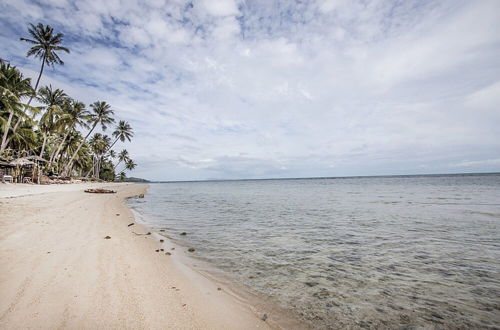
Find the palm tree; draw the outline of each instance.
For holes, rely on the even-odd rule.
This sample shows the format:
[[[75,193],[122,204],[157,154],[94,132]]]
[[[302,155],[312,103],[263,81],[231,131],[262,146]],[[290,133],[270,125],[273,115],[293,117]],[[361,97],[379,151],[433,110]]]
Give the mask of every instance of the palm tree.
[[[136,168],[137,164],[131,159],[128,159],[125,164],[125,169],[132,171],[132,170]]]
[[[113,133],[111,134],[116,138],[115,140],[110,147],[111,150],[117,141],[119,140],[124,143],[126,139],[130,142],[134,134],[132,129],[128,122],[121,120],[120,120]]]
[[[126,179],[126,175],[124,171],[121,171],[118,176],[118,177],[120,181],[124,181]]]
[[[41,67],[34,89],[36,93],[44,68],[45,64],[49,66],[53,66],[57,64],[63,65],[64,63],[59,57],[57,53],[59,51],[63,51],[67,53],[71,53],[69,49],[60,45],[63,39],[64,35],[61,33],[54,34],[53,28],[48,25],[44,26],[41,22],[37,26],[29,24],[28,32],[33,39],[24,38],[20,38],[20,40],[25,41],[33,45],[27,53],[27,57],[33,56],[41,59],[42,63]]]
[[[51,85],[40,88],[38,99],[41,103],[46,104],[46,110],[39,120],[39,127],[42,133],[43,139],[42,147],[39,156],[43,157],[46,145],[48,135],[56,126],[57,120],[62,114],[62,106],[66,101],[68,97],[63,91],[59,89],[53,90]]]
[[[13,120],[17,119],[16,124],[21,122],[26,115],[23,109],[27,105],[21,102],[23,98],[34,95],[31,86],[29,78],[24,78],[22,74],[14,67],[1,61],[0,64],[0,112],[8,112],[8,117],[5,123],[3,123],[3,132],[0,147],[0,152],[4,151],[9,142],[7,138]],[[28,110],[36,111],[36,108],[27,107],[30,109]]]
[[[20,38],[20,40],[25,41],[33,45],[28,51],[26,56],[29,57],[33,56],[41,59],[42,63],[38,77],[33,91],[36,93],[44,68],[45,64],[52,67],[56,64],[64,65],[64,62],[59,57],[57,53],[59,51],[63,51],[67,53],[71,53],[69,49],[60,45],[62,42],[64,35],[61,33],[54,34],[53,28],[48,25],[44,26],[41,22],[37,26],[29,24],[28,32],[33,39],[24,38]],[[18,121],[12,130],[14,134],[19,126],[20,122]],[[33,94],[26,105],[29,106],[34,96]]]
[[[113,168],[114,171],[116,168],[121,162],[125,162],[129,160],[130,159],[129,156],[128,151],[125,149],[123,149],[118,155],[118,161]]]
[[[61,130],[65,131],[63,138],[58,147],[52,154],[49,161],[49,168],[52,168],[53,163],[58,157],[70,133],[75,130],[77,126],[88,128],[88,126],[86,122],[89,118],[90,113],[86,109],[84,103],[68,98],[65,102],[63,108],[63,113],[59,119],[58,124]]]
[[[105,131],[108,125],[114,122],[112,116],[114,113],[110,105],[103,101],[95,101],[91,106],[93,113],[89,116],[90,122],[92,125],[90,130],[80,144],[73,154],[71,158],[65,167],[64,172],[65,174],[69,174],[69,171],[75,158],[83,144],[87,139],[90,134],[91,134],[98,124],[100,124],[103,131]]]
[[[94,173],[94,177],[100,178],[99,176],[102,160],[103,162],[103,157],[109,147],[110,143],[110,138],[106,135],[99,133],[97,133],[88,141],[93,154],[94,167],[93,165]],[[91,171],[89,171],[86,176],[89,175]]]

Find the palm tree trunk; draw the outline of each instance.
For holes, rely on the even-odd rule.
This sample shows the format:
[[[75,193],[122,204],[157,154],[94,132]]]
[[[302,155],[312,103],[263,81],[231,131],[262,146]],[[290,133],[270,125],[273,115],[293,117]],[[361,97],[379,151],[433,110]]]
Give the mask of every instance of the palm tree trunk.
[[[43,152],[44,154],[47,139],[47,135],[44,131],[43,136],[43,141],[41,151],[39,156],[43,158]]]
[[[64,144],[71,131],[72,130],[68,129],[64,136],[62,141],[59,145],[57,149],[52,154],[49,161],[49,168],[52,168],[52,165],[55,159],[57,159],[58,156],[61,151]]]
[[[98,123],[98,121],[95,121],[95,122],[91,129],[77,148],[70,159],[63,172],[64,176],[65,175],[69,174],[69,170],[73,163],[74,159],[78,153],[82,146],[85,142],[88,137],[92,132],[94,130]]]
[[[119,160],[113,168],[113,172],[115,170],[117,166],[121,163],[122,160]]]
[[[41,69],[39,73],[39,75],[36,82],[34,90],[36,94],[36,92],[41,78],[44,69],[45,61],[45,54],[44,57],[42,59],[42,64]],[[31,97],[28,103],[28,105],[29,105],[33,97]]]
[[[12,120],[14,114],[12,110],[11,112],[10,110],[8,119],[7,121],[5,130],[3,134],[2,140],[0,148],[0,152],[5,150],[5,149],[7,145],[7,139],[8,131],[9,131]]]
[[[34,90],[34,94],[36,94],[37,89],[43,72],[45,63],[45,54],[44,57],[42,59],[42,64],[35,86]],[[21,122],[21,120],[18,120],[14,126],[12,130],[13,135],[14,134],[18,128]],[[25,112],[26,111],[34,97],[34,95],[32,95],[29,100],[25,108]],[[12,135],[7,141],[6,145],[9,143],[12,137]]]
[[[105,154],[110,150],[111,150],[118,140],[119,138],[118,136],[109,148],[108,146],[108,148],[105,152]]]

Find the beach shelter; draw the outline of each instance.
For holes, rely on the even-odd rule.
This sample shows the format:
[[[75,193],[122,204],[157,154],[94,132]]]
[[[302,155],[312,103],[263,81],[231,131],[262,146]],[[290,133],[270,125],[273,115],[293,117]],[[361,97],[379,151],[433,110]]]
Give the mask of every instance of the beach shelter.
[[[45,163],[49,162],[45,159],[39,156],[34,155],[36,156],[32,156],[24,157],[27,159],[35,162],[36,167],[37,171],[37,183],[40,184],[41,169],[40,162],[45,162]]]
[[[36,163],[24,157],[25,158],[19,158],[14,160],[10,162],[10,165],[12,165],[16,167],[15,175],[16,177],[16,182],[20,182],[21,184],[24,180],[25,182],[24,178],[29,178],[29,176],[25,176],[26,172],[30,170],[31,168],[31,176],[32,176],[31,180],[33,180],[33,175],[34,171],[33,170],[36,164]]]
[[[7,178],[10,178],[12,181],[13,173],[15,166],[10,164],[8,161],[1,159],[0,160],[0,181],[4,182],[6,177]]]

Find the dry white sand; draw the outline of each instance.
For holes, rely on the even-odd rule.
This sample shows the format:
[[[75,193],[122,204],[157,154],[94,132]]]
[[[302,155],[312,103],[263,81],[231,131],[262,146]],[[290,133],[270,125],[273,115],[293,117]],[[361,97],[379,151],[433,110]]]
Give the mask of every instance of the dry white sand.
[[[163,252],[155,252],[159,245],[153,236],[137,235],[132,232],[144,233],[148,230],[138,225],[126,226],[134,221],[132,213],[123,203],[124,198],[144,193],[147,185],[131,184],[108,185],[100,184],[80,184],[43,186],[0,184],[0,329],[57,328],[112,329],[267,329],[269,325],[252,312],[245,304],[223,290],[218,290],[217,285],[176,262],[176,249],[170,257]],[[87,194],[82,191],[90,186],[116,189],[118,194]],[[108,235],[112,238],[104,239]]]

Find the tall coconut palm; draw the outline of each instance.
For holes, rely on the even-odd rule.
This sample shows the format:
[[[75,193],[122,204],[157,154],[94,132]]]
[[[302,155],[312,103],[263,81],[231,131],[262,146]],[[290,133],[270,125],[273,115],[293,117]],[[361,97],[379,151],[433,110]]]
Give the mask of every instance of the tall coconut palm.
[[[40,58],[42,62],[40,70],[34,89],[36,92],[44,69],[45,63],[49,66],[53,66],[57,64],[63,65],[64,63],[56,52],[63,51],[70,54],[69,49],[60,45],[62,42],[64,35],[60,33],[55,34],[52,27],[48,25],[44,25],[41,23],[36,24],[38,25],[29,24],[28,32],[33,39],[25,38],[21,38],[19,39],[34,45],[28,51],[26,56],[29,57],[33,56],[36,58]]]
[[[125,149],[124,149],[119,153],[118,154],[118,161],[113,168],[114,171],[118,165],[122,162],[127,162],[125,161],[129,160],[129,155],[127,150]]]
[[[56,126],[58,118],[63,115],[62,108],[68,97],[61,89],[57,89],[53,90],[51,85],[40,88],[38,95],[38,100],[42,103],[46,105],[45,110],[41,117],[39,121],[39,127],[42,133],[43,142],[40,153],[40,157],[43,157],[46,145],[48,135]]]
[[[125,140],[131,141],[131,139],[134,135],[132,127],[130,126],[128,122],[121,120],[120,120],[113,133],[111,134],[116,138],[114,141],[111,145],[109,149],[113,148],[113,147],[118,140],[122,141],[120,142],[125,142]]]
[[[105,131],[108,125],[114,122],[112,116],[114,113],[110,105],[103,101],[95,101],[91,106],[93,112],[89,115],[89,120],[91,124],[91,128],[87,134],[73,154],[70,160],[66,165],[64,170],[64,174],[68,174],[74,160],[78,152],[89,136],[91,134],[98,124],[100,124],[103,131]]]
[[[84,128],[88,128],[87,121],[89,118],[90,113],[86,109],[84,103],[68,98],[65,102],[62,108],[63,109],[63,113],[59,119],[58,124],[61,130],[65,132],[61,142],[56,150],[52,154],[49,161],[49,168],[52,168],[53,163],[58,157],[70,133],[75,130],[78,125]]]
[[[64,35],[60,33],[55,34],[52,27],[38,23],[37,25],[29,24],[28,32],[33,39],[25,38],[20,38],[20,40],[25,41],[33,45],[28,51],[26,56],[29,57],[33,56],[36,58],[40,58],[42,62],[40,70],[34,89],[35,93],[36,93],[44,68],[45,64],[52,67],[56,64],[64,65],[64,63],[57,54],[59,51],[63,51],[67,53],[71,53],[69,49],[60,45],[62,42]],[[20,122],[17,122],[11,131],[15,132],[19,126]],[[34,96],[33,94],[26,105],[29,106]]]
[[[109,147],[110,143],[110,138],[106,135],[99,133],[95,133],[89,141],[90,148],[93,153],[93,158],[94,164],[93,168],[94,172],[94,177],[99,177],[100,169],[104,154],[105,154]],[[86,176],[90,174],[91,171],[89,171]]]
[[[8,144],[7,136],[8,136],[13,120],[17,119],[16,124],[21,122],[26,115],[24,109],[26,105],[22,101],[23,98],[32,96],[34,92],[31,86],[29,78],[24,78],[22,74],[17,69],[2,61],[0,64],[0,112],[4,112],[8,113],[7,119],[3,125],[3,132],[0,147],[0,152],[4,151]],[[35,108],[29,107],[29,110],[35,111]]]
[[[135,169],[137,165],[132,159],[128,159],[125,164],[125,169],[129,170],[130,171],[134,170]]]

